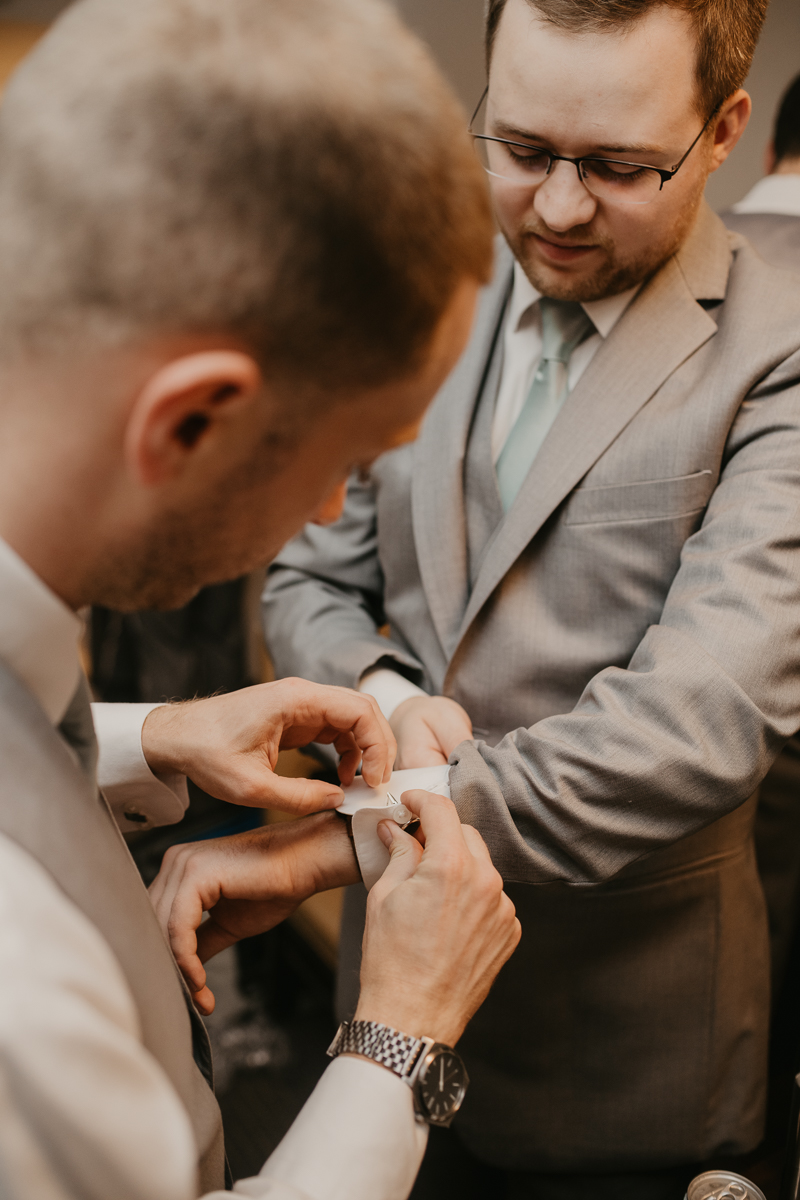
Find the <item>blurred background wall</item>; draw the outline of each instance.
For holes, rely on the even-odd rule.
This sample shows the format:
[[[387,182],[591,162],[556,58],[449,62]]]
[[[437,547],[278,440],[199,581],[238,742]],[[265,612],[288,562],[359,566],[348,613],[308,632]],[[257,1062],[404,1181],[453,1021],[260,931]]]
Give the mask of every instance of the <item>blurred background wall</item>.
[[[775,111],[787,86],[800,71],[800,3],[796,0],[771,0],[768,16],[756,53],[751,71],[745,86],[753,98],[754,108],[750,123],[741,143],[726,164],[711,178],[707,191],[710,203],[718,210],[727,207],[742,197],[763,173],[763,154],[765,145],[770,140]]]
[[[484,0],[394,0],[395,6],[407,22],[431,47],[458,94],[465,108],[471,113],[476,106],[485,84],[483,41]]]

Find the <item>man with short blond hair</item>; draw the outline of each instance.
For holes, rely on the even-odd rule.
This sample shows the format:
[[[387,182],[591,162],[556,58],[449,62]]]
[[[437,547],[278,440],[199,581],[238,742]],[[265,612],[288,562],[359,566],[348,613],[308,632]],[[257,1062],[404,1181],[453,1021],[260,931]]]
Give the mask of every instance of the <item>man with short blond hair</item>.
[[[433,1140],[429,1179],[459,1178],[462,1197],[498,1194],[542,1200],[680,1200],[698,1163],[751,1150],[763,1133],[769,991],[768,929],[753,849],[754,792],[787,738],[800,726],[800,283],[769,268],[708,209],[703,197],[708,175],[723,163],[745,129],[751,102],[742,88],[766,8],[766,0],[493,0],[488,15],[489,82],[472,127],[504,238],[470,346],[435,402],[416,445],[389,453],[352,484],[343,522],[331,530],[308,530],[278,557],[265,592],[266,629],[278,671],[361,688],[378,699],[396,734],[402,766],[443,765],[460,815],[481,830],[521,915],[524,938],[464,1040],[473,1087],[451,1133]],[[354,1004],[362,898],[355,889],[346,902],[341,990],[343,1012]]]

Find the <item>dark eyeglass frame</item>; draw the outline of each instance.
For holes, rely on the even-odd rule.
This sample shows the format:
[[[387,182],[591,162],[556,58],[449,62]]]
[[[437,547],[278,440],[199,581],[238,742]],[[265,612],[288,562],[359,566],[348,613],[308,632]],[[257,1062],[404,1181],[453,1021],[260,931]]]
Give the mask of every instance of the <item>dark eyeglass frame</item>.
[[[713,120],[719,113],[722,104],[717,105],[688,149],[675,166],[670,169],[657,168],[651,165],[624,160],[605,158],[595,155],[573,158],[557,154],[545,148],[529,143],[482,134],[473,133],[472,127],[489,90],[487,85],[469,123],[468,132],[474,139],[499,143],[524,149],[537,151],[550,160],[544,175],[548,177],[555,161],[563,161],[571,163],[575,166],[582,183],[586,183],[581,168],[584,162],[592,163],[596,162],[629,167],[656,172],[660,177],[659,194],[665,183],[669,182],[676,175],[704,134]]]

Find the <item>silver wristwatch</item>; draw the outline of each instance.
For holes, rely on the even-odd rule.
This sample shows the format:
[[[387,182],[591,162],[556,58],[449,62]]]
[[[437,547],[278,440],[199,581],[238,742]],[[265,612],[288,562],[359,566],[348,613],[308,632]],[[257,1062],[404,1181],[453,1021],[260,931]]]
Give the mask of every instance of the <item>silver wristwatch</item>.
[[[463,1102],[469,1081],[463,1061],[453,1048],[426,1037],[416,1038],[375,1022],[354,1020],[342,1022],[327,1052],[328,1056],[335,1057],[343,1053],[351,1053],[371,1059],[395,1073],[411,1087],[418,1119],[436,1126],[448,1127]]]

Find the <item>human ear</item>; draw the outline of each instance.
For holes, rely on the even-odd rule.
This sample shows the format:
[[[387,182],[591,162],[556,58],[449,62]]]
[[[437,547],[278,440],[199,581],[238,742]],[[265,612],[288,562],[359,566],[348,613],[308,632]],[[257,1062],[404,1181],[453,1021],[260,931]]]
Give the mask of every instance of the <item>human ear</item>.
[[[141,483],[148,485],[162,483],[178,476],[193,457],[204,450],[254,402],[262,387],[262,377],[258,365],[247,353],[231,350],[196,352],[171,361],[158,368],[149,378],[134,400],[125,435],[125,460]]]
[[[752,109],[752,102],[748,93],[739,89],[724,102],[714,127],[711,170],[716,170],[727,158],[741,137],[748,123]]]

